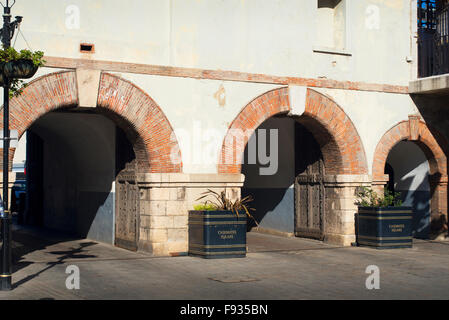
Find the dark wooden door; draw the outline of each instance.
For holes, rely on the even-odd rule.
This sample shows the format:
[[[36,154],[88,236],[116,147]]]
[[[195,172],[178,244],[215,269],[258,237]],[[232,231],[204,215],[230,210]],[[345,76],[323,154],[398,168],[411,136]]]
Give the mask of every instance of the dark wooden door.
[[[126,249],[136,251],[138,247],[139,231],[139,190],[137,182],[137,168],[135,156],[132,146],[125,134],[118,126],[116,129],[116,176],[115,187],[116,191],[115,210],[115,245]]]
[[[118,174],[116,180],[116,206],[115,229],[115,245],[122,248],[135,251],[137,250],[139,231],[139,191],[137,183],[135,167],[128,166]]]
[[[324,209],[325,199],[324,176],[324,163],[319,144],[315,140],[310,132],[307,131],[304,127],[298,126],[296,135],[297,175],[295,181],[295,235],[299,237],[304,237],[323,240],[324,232]]]

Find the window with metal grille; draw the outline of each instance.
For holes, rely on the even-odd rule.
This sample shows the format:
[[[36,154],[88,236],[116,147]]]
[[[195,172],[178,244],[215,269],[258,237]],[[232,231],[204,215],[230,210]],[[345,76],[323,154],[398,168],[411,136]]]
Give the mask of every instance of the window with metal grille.
[[[449,0],[418,0],[418,77],[426,77],[449,73]]]

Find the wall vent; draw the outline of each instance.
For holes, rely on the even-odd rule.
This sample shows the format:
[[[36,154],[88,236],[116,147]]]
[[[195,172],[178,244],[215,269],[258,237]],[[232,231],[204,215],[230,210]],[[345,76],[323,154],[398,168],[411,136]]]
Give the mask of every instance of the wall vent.
[[[93,44],[81,43],[80,46],[80,52],[85,53],[93,53],[95,52],[95,48]]]

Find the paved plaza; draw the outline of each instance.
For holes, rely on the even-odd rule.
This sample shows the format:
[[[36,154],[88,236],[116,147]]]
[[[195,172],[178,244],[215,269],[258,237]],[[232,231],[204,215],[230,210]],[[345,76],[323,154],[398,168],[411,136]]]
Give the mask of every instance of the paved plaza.
[[[14,234],[14,256],[13,291],[0,292],[0,299],[82,299],[161,299],[216,300],[317,299],[449,299],[449,242],[416,240],[412,249],[379,250],[359,247],[338,247],[307,239],[287,238],[250,232],[248,236],[248,254],[246,258],[209,260],[190,256],[168,257],[154,257],[145,253],[128,251],[86,239],[80,240],[66,239],[52,235],[38,236],[33,232],[23,230]],[[371,265],[378,266],[380,273],[380,289],[367,290],[365,283],[370,274],[366,273],[366,268]],[[71,265],[78,266],[80,274],[80,288],[70,290],[66,288],[67,268]]]

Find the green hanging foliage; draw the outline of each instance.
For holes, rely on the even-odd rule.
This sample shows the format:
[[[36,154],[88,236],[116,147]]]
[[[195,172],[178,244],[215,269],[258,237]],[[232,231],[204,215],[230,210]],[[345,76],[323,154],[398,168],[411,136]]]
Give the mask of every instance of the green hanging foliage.
[[[3,72],[3,67],[6,63],[23,59],[32,61],[34,66],[38,68],[44,66],[46,62],[43,58],[45,52],[39,51],[35,51],[35,52],[25,49],[18,51],[12,47],[5,48],[3,47],[0,51],[0,66],[2,69],[1,71]],[[27,86],[27,85],[23,80],[15,78],[10,79],[10,89],[9,94],[10,98],[20,95]],[[4,80],[4,74],[3,77]]]

